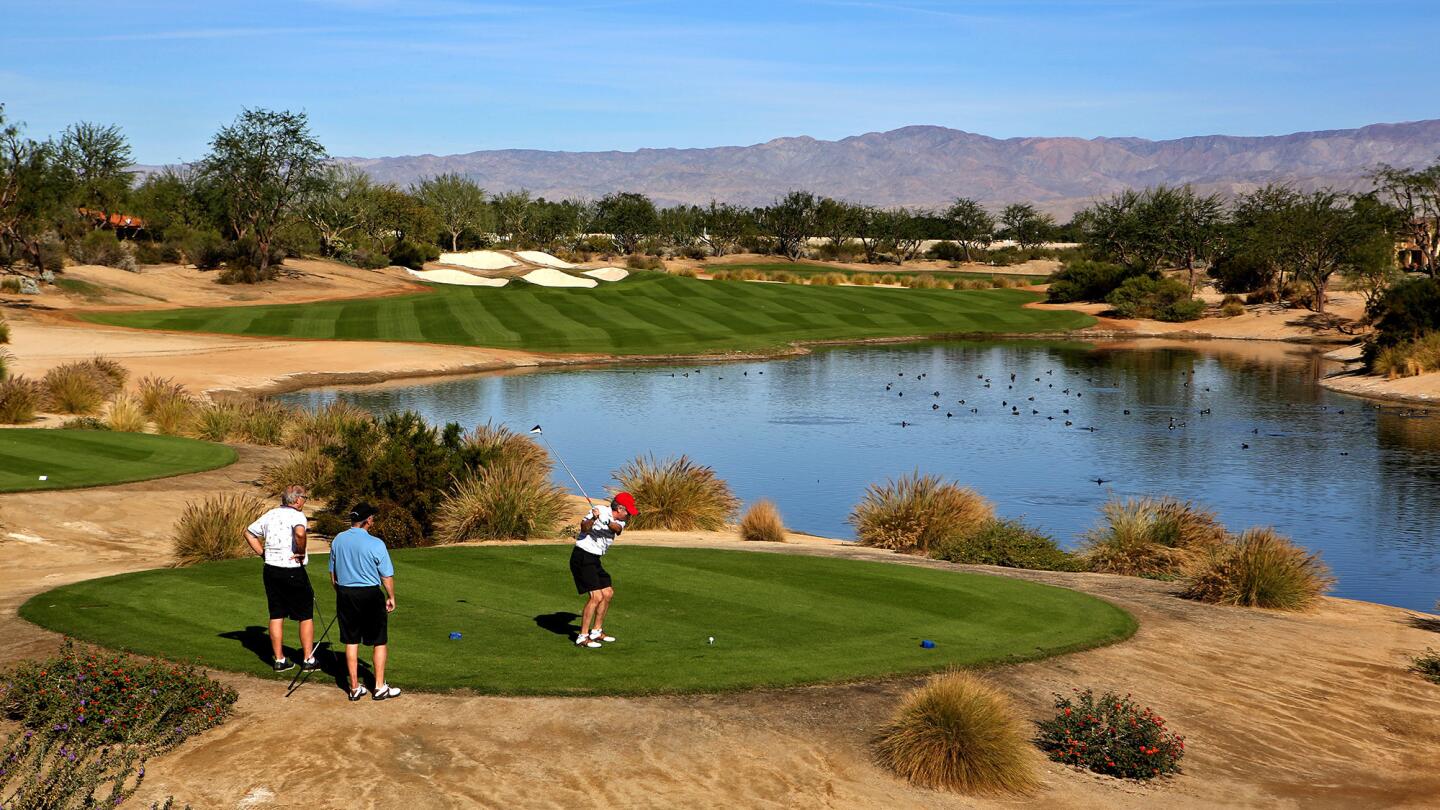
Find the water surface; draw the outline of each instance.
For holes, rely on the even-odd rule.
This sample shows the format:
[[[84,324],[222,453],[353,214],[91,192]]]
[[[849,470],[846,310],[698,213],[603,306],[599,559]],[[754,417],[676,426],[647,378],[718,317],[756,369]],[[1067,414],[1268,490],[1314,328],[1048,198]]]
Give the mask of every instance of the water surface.
[[[456,379],[428,384],[310,391],[287,395],[287,401],[314,406],[338,397],[375,411],[413,408],[434,422],[495,420],[521,431],[538,422],[592,495],[604,491],[615,468],[639,454],[687,455],[716,469],[746,502],[766,496],[777,502],[790,528],[822,535],[852,537],[845,517],[870,483],[918,469],[969,484],[997,503],[1001,515],[1024,518],[1071,547],[1096,521],[1099,507],[1108,497],[1171,494],[1205,503],[1232,529],[1268,524],[1321,552],[1340,578],[1335,595],[1430,610],[1440,592],[1440,416],[1381,406],[1321,389],[1315,380],[1332,368],[1315,350],[1292,346],[1213,343],[1131,348],[1032,342],[956,342],[897,346],[836,348],[797,358],[739,364],[621,367]]]

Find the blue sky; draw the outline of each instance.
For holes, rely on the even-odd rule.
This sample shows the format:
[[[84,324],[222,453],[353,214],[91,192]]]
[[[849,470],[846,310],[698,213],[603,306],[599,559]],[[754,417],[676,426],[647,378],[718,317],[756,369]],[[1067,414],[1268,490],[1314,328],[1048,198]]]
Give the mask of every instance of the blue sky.
[[[305,110],[331,154],[373,156],[519,148],[589,150],[750,144],[792,134],[830,139],[924,122],[1002,137],[1041,135],[1175,137],[1200,134],[1271,134],[1440,117],[1432,43],[1440,40],[1440,5],[1434,1],[1260,0],[940,2],[936,0],[813,0],[806,2],[471,2],[467,0],[300,0],[227,3],[132,0],[109,4],[63,0],[0,0],[0,101],[38,137],[79,119],[121,125],[142,163],[197,158],[215,129],[246,105]]]

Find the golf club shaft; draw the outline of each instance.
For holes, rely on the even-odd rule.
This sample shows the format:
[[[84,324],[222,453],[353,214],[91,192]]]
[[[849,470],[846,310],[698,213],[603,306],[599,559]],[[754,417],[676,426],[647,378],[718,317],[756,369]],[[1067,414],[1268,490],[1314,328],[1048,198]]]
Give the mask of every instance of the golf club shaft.
[[[553,447],[549,445],[548,440],[543,433],[539,434],[544,442],[548,451],[560,462],[588,503],[593,506],[593,501],[578,480],[578,479],[561,456],[553,450]]]
[[[314,658],[319,647],[325,640],[338,617],[338,613],[335,613],[326,625],[321,637],[313,641],[309,654],[309,658]],[[297,683],[303,683],[304,677],[309,674],[303,670],[303,660],[301,669],[293,679],[287,689],[286,697],[290,696],[297,689]],[[324,618],[319,608],[318,597],[313,597],[315,613]]]

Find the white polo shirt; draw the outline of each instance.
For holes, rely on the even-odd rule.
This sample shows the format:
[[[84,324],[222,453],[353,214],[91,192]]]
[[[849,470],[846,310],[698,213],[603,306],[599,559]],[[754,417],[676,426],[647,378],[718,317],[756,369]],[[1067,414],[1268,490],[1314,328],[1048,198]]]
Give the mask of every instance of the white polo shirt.
[[[583,534],[576,540],[576,546],[590,553],[603,556],[614,541],[617,534],[617,529],[624,530],[625,523],[615,518],[609,506],[599,505],[594,508],[599,511],[599,516],[594,522],[589,533]]]
[[[265,564],[283,568],[298,568],[308,563],[308,550],[303,561],[295,561],[294,556],[294,527],[307,525],[307,519],[301,511],[292,507],[280,506],[266,512],[246,529],[249,533],[263,540]]]

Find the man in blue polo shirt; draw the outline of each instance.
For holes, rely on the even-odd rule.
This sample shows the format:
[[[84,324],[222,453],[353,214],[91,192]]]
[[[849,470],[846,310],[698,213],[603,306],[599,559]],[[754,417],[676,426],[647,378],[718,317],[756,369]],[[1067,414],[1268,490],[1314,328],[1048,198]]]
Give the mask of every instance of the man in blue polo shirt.
[[[358,679],[358,646],[364,644],[373,647],[374,679],[374,700],[383,700],[400,696],[400,690],[389,685],[384,678],[388,652],[388,614],[396,608],[393,565],[383,541],[369,533],[377,511],[371,506],[363,503],[356,505],[349,515],[352,527],[336,536],[332,544],[328,565],[336,592],[336,609],[349,677],[349,699],[354,702],[364,697],[368,692]]]

